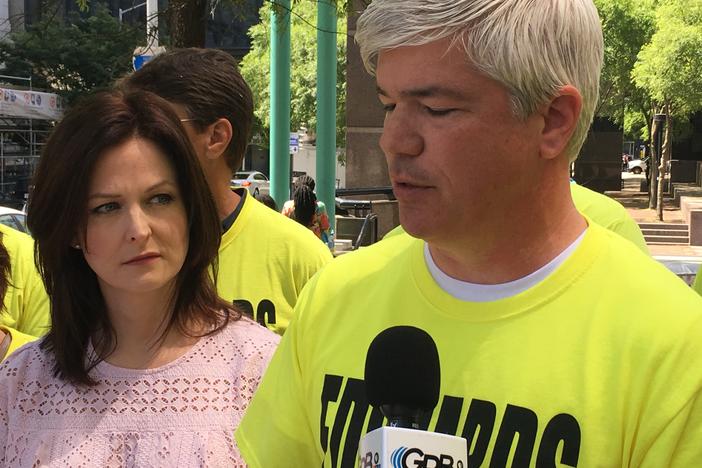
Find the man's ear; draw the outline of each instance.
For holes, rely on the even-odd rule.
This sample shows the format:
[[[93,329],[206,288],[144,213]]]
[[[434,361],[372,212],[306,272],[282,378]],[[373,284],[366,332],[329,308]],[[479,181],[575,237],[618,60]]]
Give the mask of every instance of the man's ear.
[[[233,135],[233,128],[230,122],[224,118],[220,118],[206,128],[206,132],[208,133],[207,150],[206,154],[208,159],[217,159],[224,153],[232,139]]]
[[[580,93],[574,86],[567,85],[560,88],[556,97],[551,100],[549,104],[542,109],[542,113],[544,120],[540,150],[541,157],[545,159],[553,159],[561,155],[566,148],[574,132],[579,119],[582,107],[582,97]]]

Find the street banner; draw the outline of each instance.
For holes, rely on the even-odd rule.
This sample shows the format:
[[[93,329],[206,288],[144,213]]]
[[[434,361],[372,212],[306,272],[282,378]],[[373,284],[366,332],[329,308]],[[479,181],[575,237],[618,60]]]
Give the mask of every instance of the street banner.
[[[0,116],[6,116],[28,118],[46,120],[59,120],[63,112],[63,101],[61,97],[56,94],[24,90],[0,88]]]

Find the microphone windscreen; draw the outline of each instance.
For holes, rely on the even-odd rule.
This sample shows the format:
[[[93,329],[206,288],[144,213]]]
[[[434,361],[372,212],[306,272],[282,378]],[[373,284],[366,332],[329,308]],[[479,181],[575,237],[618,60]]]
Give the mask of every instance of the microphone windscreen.
[[[369,402],[373,407],[380,407],[387,404],[400,405],[413,409],[432,411],[438,402],[440,386],[440,368],[438,351],[435,342],[427,332],[418,328],[409,326],[396,326],[384,330],[373,340],[368,350],[365,367],[365,377],[366,391]]]

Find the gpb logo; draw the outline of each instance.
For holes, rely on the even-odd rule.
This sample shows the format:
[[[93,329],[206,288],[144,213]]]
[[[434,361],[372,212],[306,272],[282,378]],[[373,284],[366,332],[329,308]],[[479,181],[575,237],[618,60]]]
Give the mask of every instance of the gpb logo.
[[[404,459],[403,455],[408,451],[408,447],[400,447],[391,453],[391,458],[392,468],[402,468],[407,465],[403,465]]]
[[[391,455],[392,468],[463,468],[463,462],[459,460],[454,466],[454,458],[446,454],[436,455],[426,454],[418,448],[399,447]]]

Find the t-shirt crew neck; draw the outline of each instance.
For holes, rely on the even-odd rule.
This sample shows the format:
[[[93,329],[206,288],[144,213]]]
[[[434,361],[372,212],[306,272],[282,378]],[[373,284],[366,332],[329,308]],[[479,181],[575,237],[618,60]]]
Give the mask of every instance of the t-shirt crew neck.
[[[407,258],[413,283],[418,291],[432,307],[425,312],[466,322],[483,322],[503,319],[538,309],[559,297],[565,289],[577,284],[578,280],[603,253],[603,246],[598,240],[602,233],[595,234],[592,224],[588,221],[588,227],[572,250],[564,258],[559,260],[553,271],[540,281],[519,293],[498,299],[483,302],[459,299],[445,290],[432,276],[424,254],[424,242],[415,242],[410,246]],[[465,307],[472,304],[479,305],[479,307]]]
[[[318,270],[332,259],[330,251],[310,230],[264,205],[242,189],[234,189],[242,198],[237,209],[229,216],[235,216],[230,227],[222,233],[218,260],[217,289],[220,297],[235,304],[244,313],[275,332],[282,335],[293,316],[293,309],[301,289]]]
[[[238,217],[245,203],[245,199],[248,195],[247,189],[235,189],[233,190],[238,196],[239,194],[240,199],[235,208],[221,223],[223,233],[227,232],[234,224]]]
[[[429,272],[440,288],[455,298],[463,301],[480,302],[489,302],[504,299],[515,296],[539,284],[552,274],[561,265],[569,258],[581,243],[588,229],[585,229],[575,240],[560,253],[546,264],[535,271],[521,278],[509,282],[497,284],[480,284],[462,281],[454,278],[443,272],[435,262],[430,251],[428,243],[424,242],[424,258]]]

